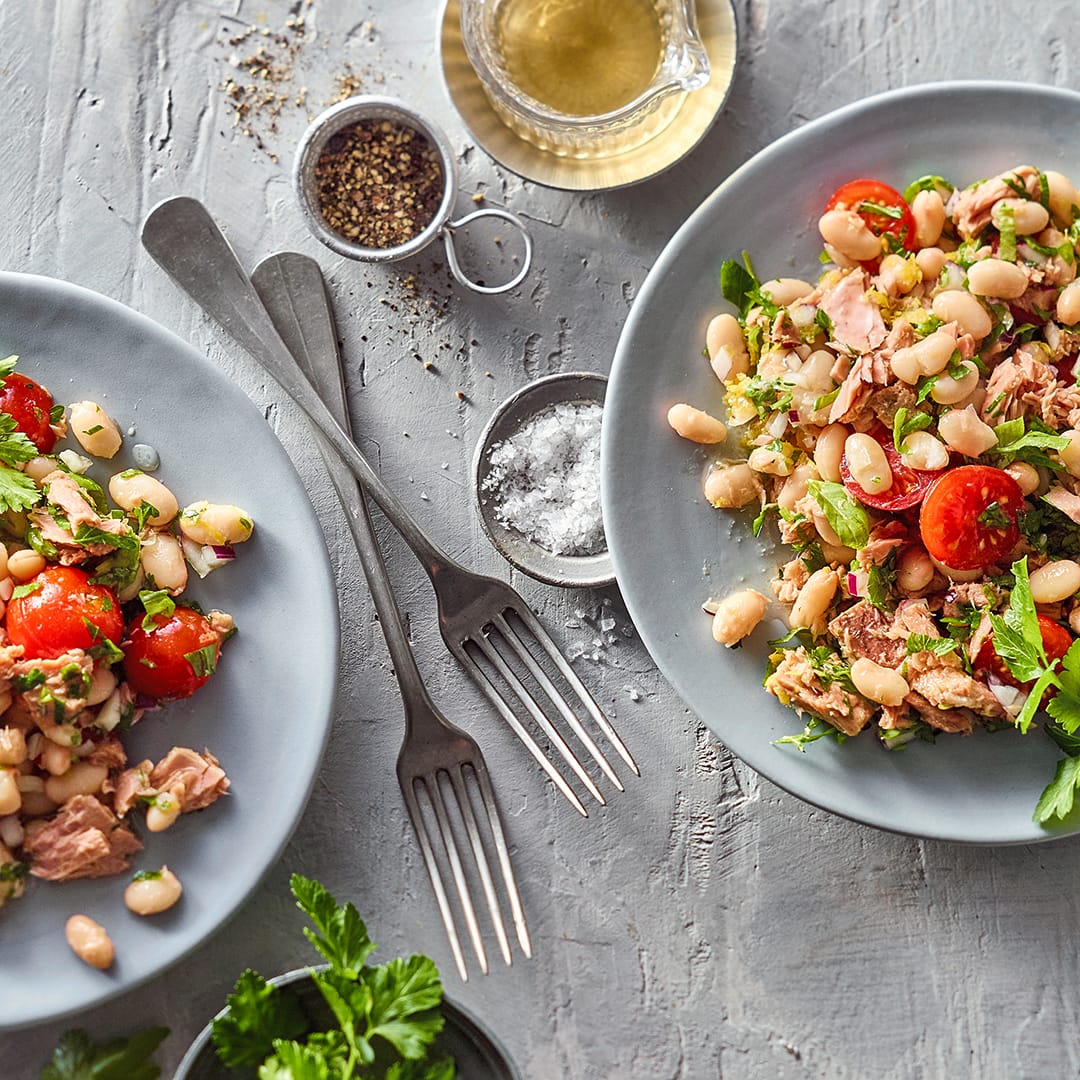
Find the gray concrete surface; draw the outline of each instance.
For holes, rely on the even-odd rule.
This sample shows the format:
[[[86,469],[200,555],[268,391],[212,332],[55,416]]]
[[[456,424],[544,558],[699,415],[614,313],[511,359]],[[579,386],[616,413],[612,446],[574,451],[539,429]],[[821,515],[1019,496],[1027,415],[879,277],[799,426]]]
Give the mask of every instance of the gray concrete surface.
[[[488,572],[507,571],[484,539],[465,494],[470,450],[496,403],[533,376],[573,368],[607,369],[625,313],[657,252],[685,215],[739,162],[793,126],[872,92],[937,78],[986,76],[1076,86],[1067,36],[1080,4],[938,3],[885,0],[738,0],[740,63],[729,105],[699,150],[670,174],[629,191],[577,196],[522,183],[473,146],[446,98],[436,63],[436,3],[314,0],[290,93],[307,86],[307,106],[287,106],[264,140],[277,162],[234,127],[221,84],[232,72],[222,37],[252,20],[276,30],[289,12],[286,0],[213,4],[191,0],[0,0],[0,72],[5,200],[0,236],[4,268],[63,277],[132,305],[211,354],[262,406],[311,487],[339,576],[346,646],[335,729],[311,802],[285,854],[238,917],[192,956],[152,983],[79,1019],[102,1036],[161,1021],[174,1029],[161,1054],[167,1074],[245,965],[273,974],[307,960],[286,886],[291,870],[317,875],[360,908],[385,955],[422,949],[441,963],[454,996],[487,1020],[529,1077],[785,1080],[804,1078],[1066,1077],[1080,1074],[1077,990],[1078,844],[980,851],[883,835],[809,808],[756,777],[699,728],[631,635],[578,667],[644,764],[647,777],[583,822],[559,802],[506,730],[488,719],[436,635],[426,579],[386,530],[391,570],[426,674],[446,711],[479,732],[499,787],[536,946],[535,959],[458,986],[426,878],[414,850],[392,770],[400,737],[400,706],[382,640],[338,515],[298,417],[153,266],[138,244],[139,221],[157,199],[185,192],[205,199],[249,265],[273,250],[296,247],[321,259],[339,308],[356,425],[389,481],[451,551]],[[305,235],[287,180],[292,146],[348,61],[364,87],[406,96],[443,122],[461,159],[463,186],[530,218],[537,245],[536,272],[516,295],[480,300],[453,288],[435,250],[402,269],[365,269],[332,256]],[[605,601],[626,628],[617,590],[574,596],[518,578],[521,589],[568,643],[584,633],[573,624]],[[0,1037],[0,1075],[15,1080],[35,1077],[66,1021]]]

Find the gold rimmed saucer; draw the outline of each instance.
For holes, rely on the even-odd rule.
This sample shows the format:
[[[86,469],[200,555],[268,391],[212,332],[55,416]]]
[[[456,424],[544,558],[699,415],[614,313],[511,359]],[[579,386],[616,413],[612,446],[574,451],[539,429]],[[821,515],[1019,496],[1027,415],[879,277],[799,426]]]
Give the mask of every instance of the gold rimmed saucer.
[[[618,155],[591,159],[564,157],[543,151],[522,139],[501,121],[490,105],[465,51],[460,26],[460,0],[448,0],[443,12],[440,40],[443,73],[449,96],[475,140],[492,158],[523,178],[554,188],[583,191],[618,188],[644,181],[668,169],[690,152],[710,129],[725,102],[733,80],[736,59],[737,27],[732,0],[697,0],[698,31],[709,56],[711,76],[706,86],[687,95],[685,102],[669,126],[646,143]]]

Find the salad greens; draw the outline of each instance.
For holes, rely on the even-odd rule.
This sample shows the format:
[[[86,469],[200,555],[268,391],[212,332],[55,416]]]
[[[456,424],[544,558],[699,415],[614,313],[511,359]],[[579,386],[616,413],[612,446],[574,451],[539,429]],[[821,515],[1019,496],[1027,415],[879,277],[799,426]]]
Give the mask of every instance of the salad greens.
[[[138,1032],[128,1038],[114,1038],[102,1044],[94,1044],[83,1029],[69,1030],[62,1035],[50,1061],[41,1072],[39,1080],[157,1080],[162,1070],[148,1059],[169,1032],[169,1028],[156,1027]]]

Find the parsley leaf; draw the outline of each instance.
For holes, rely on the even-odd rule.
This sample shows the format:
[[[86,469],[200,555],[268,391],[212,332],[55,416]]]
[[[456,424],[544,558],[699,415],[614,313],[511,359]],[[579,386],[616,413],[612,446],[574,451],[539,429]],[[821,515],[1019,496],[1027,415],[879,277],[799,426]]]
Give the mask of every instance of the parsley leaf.
[[[19,585],[14,588],[11,595],[11,599],[18,599],[31,594],[41,589],[43,585],[39,582],[31,581]]]
[[[720,283],[723,296],[738,309],[740,320],[744,321],[748,312],[760,299],[760,282],[753,270],[748,254],[743,252],[743,265],[729,258],[721,264]]]
[[[112,1039],[102,1044],[93,1044],[84,1029],[67,1030],[61,1037],[50,1062],[41,1072],[40,1080],[156,1080],[160,1075],[160,1068],[148,1059],[169,1033],[169,1028],[157,1027],[137,1032],[129,1037]]]
[[[866,598],[873,606],[886,613],[890,613],[896,608],[892,593],[892,588],[896,581],[895,562],[894,557],[891,553],[889,557],[883,564],[873,564],[868,568],[867,577]]]
[[[308,1030],[308,1021],[297,997],[292,993],[271,985],[254,971],[246,970],[239,978],[232,994],[227,997],[228,1011],[212,1022],[212,1040],[222,1063],[232,1068],[257,1067],[274,1050],[274,1040],[298,1038]]]
[[[150,633],[157,628],[156,616],[162,615],[168,618],[174,614],[176,605],[172,598],[167,590],[150,590],[142,589],[138,595],[146,613],[142,620],[142,628]]]
[[[0,380],[4,379],[14,371],[19,358],[18,354],[12,354],[0,360]]]
[[[869,540],[870,524],[866,511],[847,491],[842,483],[810,480],[808,484],[808,491],[822,510],[829,524],[843,545],[857,549],[864,547]]]
[[[773,741],[773,745],[794,745],[801,753],[805,753],[806,746],[818,740],[832,735],[838,743],[844,741],[845,735],[827,722],[810,715],[802,733],[795,735],[787,735]]]
[[[1064,819],[1073,808],[1076,790],[1080,787],[1080,756],[1066,756],[1059,761],[1054,778],[1039,798],[1033,817],[1038,824],[1046,823],[1053,817]]]
[[[41,499],[41,492],[33,480],[22,472],[4,465],[0,465],[0,512],[25,510],[33,507]]]
[[[1005,662],[1011,673],[1022,682],[1036,680],[1042,675],[1048,665],[1029,584],[1026,556],[1012,565],[1015,583],[1010,596],[1009,605],[1004,616],[990,613],[995,651]]]
[[[313,946],[336,968],[356,977],[375,948],[355,906],[350,902],[339,908],[334,898],[322,884],[294,873],[289,882],[298,906],[316,926],[316,932],[306,927],[304,933]]]
[[[196,650],[183,654],[197,677],[201,678],[213,674],[216,669],[219,648],[219,644],[215,642],[202,647]],[[150,618],[149,614],[143,619]]]
[[[999,241],[998,258],[1005,261],[1015,263],[1017,254],[1017,238],[1015,220],[1015,211],[1010,207],[1002,206],[997,209],[997,216],[999,220],[999,231],[1000,237]]]
[[[903,196],[904,200],[910,204],[918,193],[925,190],[937,190],[944,201],[954,189],[954,185],[940,175],[924,175],[913,181],[904,189]]]
[[[16,420],[10,414],[0,412],[0,462],[9,465],[14,465],[26,462],[38,456],[40,452],[34,443],[23,432],[16,430]]]
[[[137,530],[141,532],[146,526],[148,520],[159,516],[160,512],[157,508],[146,500],[142,500],[138,505],[130,509],[129,512],[136,522]]]
[[[443,1018],[435,1011],[442,1001],[442,987],[435,964],[429,957],[414,955],[407,958],[396,958],[378,967],[368,969],[367,985],[371,993],[368,1038],[378,1035],[393,1045],[404,1059],[421,1059],[443,1026]]]
[[[919,410],[909,410],[903,406],[896,410],[893,421],[893,443],[898,453],[904,453],[904,443],[907,437],[914,432],[923,430],[931,426],[933,418],[930,413]]]
[[[1067,735],[1074,735],[1080,728],[1080,641],[1074,641],[1062,661],[1062,666],[1059,675],[1059,693],[1048,703],[1047,711]]]

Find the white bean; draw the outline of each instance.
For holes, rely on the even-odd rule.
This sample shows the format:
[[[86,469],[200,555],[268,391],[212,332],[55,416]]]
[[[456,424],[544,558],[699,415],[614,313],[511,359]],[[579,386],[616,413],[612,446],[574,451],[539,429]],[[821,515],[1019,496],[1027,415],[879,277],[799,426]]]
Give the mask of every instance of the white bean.
[[[13,848],[21,846],[25,838],[25,830],[17,813],[0,818],[0,842],[9,848]]]
[[[810,575],[797,596],[789,616],[789,626],[793,629],[806,628],[813,629],[826,613],[838,587],[838,577],[836,571],[828,567],[822,567]]]
[[[910,691],[908,683],[898,671],[882,666],[864,657],[860,657],[851,664],[851,678],[857,690],[865,697],[874,702],[888,706],[899,706]]]
[[[877,494],[888,491],[892,487],[893,479],[892,472],[883,448],[874,438],[864,433],[854,433],[845,440],[844,455],[853,480],[868,494]]]
[[[814,460],[821,478],[833,482],[842,482],[840,463],[843,455],[845,442],[850,432],[844,424],[834,423],[825,428],[818,437],[814,450]]]
[[[1065,467],[1069,474],[1075,477],[1080,477],[1080,431],[1072,428],[1059,433],[1069,439],[1068,446],[1058,451],[1058,458]]]
[[[20,775],[16,781],[22,798],[22,813],[24,817],[42,816],[50,813],[56,809],[56,804],[46,796],[44,789],[44,781],[42,777],[34,775]]]
[[[92,456],[111,459],[121,447],[122,439],[117,423],[94,401],[80,401],[70,405],[69,424],[71,432],[85,451]]]
[[[25,735],[21,729],[11,726],[0,727],[0,765],[20,765],[27,757],[27,748]]]
[[[819,220],[818,227],[823,240],[849,259],[857,261],[871,260],[881,255],[882,249],[880,238],[876,237],[859,215],[851,210],[834,209],[826,212]]]
[[[46,560],[37,552],[29,548],[14,551],[8,558],[7,573],[18,582],[25,582],[37,575],[45,568]]]
[[[796,467],[791,474],[784,482],[776,499],[778,506],[782,509],[792,513],[797,502],[806,496],[809,480],[817,478],[817,470],[811,463],[803,463]]]
[[[84,760],[72,765],[67,772],[58,776],[50,776],[45,782],[45,794],[55,803],[62,804],[74,796],[95,794],[99,791],[108,774],[108,767],[104,765],[97,765]]]
[[[1033,235],[1042,231],[1049,224],[1050,212],[1038,202],[1033,200],[1010,197],[998,200],[991,209],[991,221],[995,228],[1001,229],[1005,220],[1004,210],[1012,210],[1016,236]]]
[[[1041,483],[1041,478],[1036,467],[1027,462],[1021,461],[1014,461],[1003,470],[1017,482],[1024,496],[1029,495],[1037,491]]]
[[[941,441],[926,431],[917,431],[907,436],[904,442],[904,449],[901,455],[902,462],[909,467],[924,471],[937,471],[947,467],[950,459],[948,450]]]
[[[902,378],[901,370],[908,371],[913,365],[919,375],[934,375],[944,370],[957,347],[955,335],[943,330],[936,330],[911,346],[896,350],[891,361],[895,373]],[[914,383],[917,379],[908,379],[903,380]]]
[[[146,819],[147,829],[152,832],[160,832],[170,827],[177,819],[181,812],[181,804],[179,799],[172,791],[164,791],[158,793],[147,810]]]
[[[178,595],[186,586],[188,575],[187,567],[180,544],[176,537],[166,531],[151,530],[142,540],[140,555],[140,563],[148,579],[152,579],[154,588],[167,590],[171,595]]]
[[[1032,572],[1030,576],[1030,587],[1032,599],[1038,604],[1046,604],[1057,603],[1075,595],[1080,589],[1080,564],[1072,560],[1064,559],[1050,562]]]
[[[670,426],[682,438],[701,444],[719,444],[727,438],[727,428],[721,421],[705,411],[680,403],[672,406],[667,413],[667,419]],[[187,536],[191,534],[182,521],[181,527]],[[215,541],[207,540],[200,542],[211,543]],[[189,512],[185,508],[185,515]],[[223,543],[228,541],[217,541]]]
[[[750,467],[746,463],[730,464],[717,463],[711,468],[706,476],[704,484],[704,495],[712,506],[723,509],[744,507],[758,498],[759,486]]]
[[[946,323],[956,322],[961,332],[971,334],[976,341],[980,341],[988,335],[992,327],[992,318],[977,298],[962,290],[948,290],[937,294],[932,303],[932,313]]]
[[[773,475],[784,476],[790,475],[793,467],[791,461],[780,451],[764,447],[756,447],[749,455],[747,463],[751,469],[757,472]]]
[[[1057,321],[1067,326],[1074,326],[1080,322],[1080,282],[1072,282],[1066,286],[1058,296],[1055,310]]]
[[[145,916],[162,912],[174,906],[181,896],[182,888],[180,881],[172,871],[163,866],[156,876],[132,881],[127,887],[124,894],[124,900],[127,907],[136,914]]]
[[[22,807],[22,795],[18,785],[19,772],[13,767],[0,768],[0,817],[17,812]]]
[[[1027,289],[1029,282],[1028,275],[1022,266],[996,258],[986,258],[975,263],[968,269],[968,288],[973,295],[1008,299],[1018,299]]]
[[[925,281],[937,281],[947,260],[946,253],[937,246],[931,247],[925,247],[916,254],[916,262],[922,272]]]
[[[976,388],[979,378],[979,371],[976,365],[971,361],[964,361],[958,366],[965,371],[958,378],[946,372],[941,373],[931,389],[931,396],[936,403],[953,405],[964,401]]]
[[[56,471],[57,465],[55,459],[45,456],[38,456],[27,462],[24,467],[24,473],[36,482],[40,482],[47,475],[52,472]]]
[[[1073,206],[1080,206],[1080,198],[1071,180],[1059,171],[1049,170],[1045,174],[1048,183],[1050,212],[1059,224],[1066,226],[1071,225],[1073,220]]]
[[[751,633],[763,618],[767,605],[767,599],[759,592],[751,588],[730,595],[720,602],[713,617],[712,626],[712,633],[714,640],[729,647],[733,646]]]
[[[45,738],[38,759],[40,767],[53,776],[59,776],[67,772],[71,767],[73,762],[72,753],[72,747],[64,746]]]
[[[115,955],[114,945],[103,927],[86,915],[76,914],[68,919],[65,928],[65,935],[67,942],[75,954],[88,965],[100,970],[105,970],[112,965]]]
[[[192,540],[203,545],[237,544],[249,540],[254,528],[251,516],[239,507],[223,504],[212,504],[202,500],[184,508],[179,519],[181,531]]]
[[[86,697],[86,706],[94,706],[100,704],[110,697],[117,685],[117,677],[109,665],[98,663],[94,668],[91,674],[90,688]]]
[[[130,512],[146,503],[158,512],[146,519],[146,524],[156,527],[164,526],[174,518],[178,511],[178,502],[170,490],[157,479],[138,470],[130,469],[114,475],[109,479],[108,486],[109,493],[115,503],[124,510]]]
[[[829,243],[825,242],[823,246],[826,254],[833,264],[842,269],[852,269],[859,266],[859,262],[849,258]]]
[[[897,584],[907,592],[918,592],[926,588],[930,583],[934,574],[934,566],[928,554],[922,546],[913,546],[905,551],[897,561]]]
[[[940,238],[945,222],[945,206],[940,194],[934,189],[917,192],[911,206],[916,225],[915,239],[917,247],[924,249],[936,244]]]
[[[830,373],[837,358],[834,354],[826,350],[816,350],[807,357],[799,371],[792,376],[790,381],[807,390],[823,394],[833,389],[833,380]]]
[[[725,313],[715,316],[709,323],[706,333],[706,348],[714,374],[723,382],[740,374],[748,374],[750,362],[742,328],[737,319],[731,315]]]
[[[996,446],[998,441],[993,429],[981,420],[971,405],[963,409],[950,411],[940,418],[938,425],[939,435],[950,448],[967,457],[976,457]]]
[[[785,307],[813,292],[813,286],[803,280],[794,278],[774,278],[762,284],[761,291],[767,295],[777,306]]]

